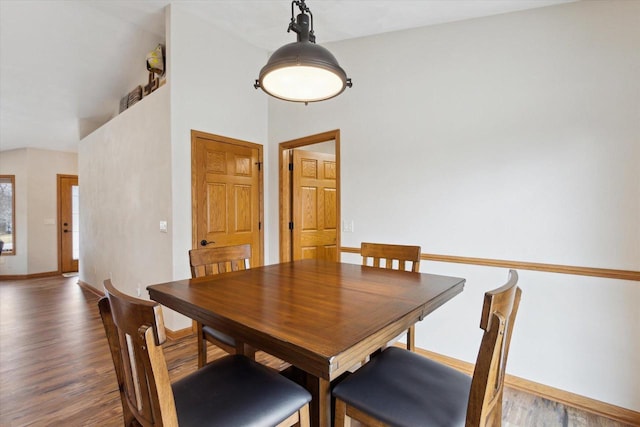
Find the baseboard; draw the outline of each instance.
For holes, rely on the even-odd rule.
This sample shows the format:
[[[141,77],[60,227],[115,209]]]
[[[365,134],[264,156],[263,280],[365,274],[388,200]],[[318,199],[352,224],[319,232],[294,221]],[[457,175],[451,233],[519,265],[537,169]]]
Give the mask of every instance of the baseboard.
[[[33,274],[19,275],[0,275],[0,280],[22,280],[39,278],[43,278],[57,276],[63,274],[59,271],[52,271],[48,272],[38,273]]]
[[[193,334],[194,330],[191,328],[186,328],[175,331],[165,328],[166,335],[168,339],[172,340],[176,340],[184,338],[189,336]]]
[[[632,425],[640,425],[640,412],[635,411],[589,398],[511,375],[506,375],[505,380],[506,386],[578,409],[588,412],[620,422]],[[473,364],[436,353],[427,350],[416,348],[416,352],[424,356],[471,375],[474,368]]]
[[[91,285],[81,280],[78,280],[78,285],[84,289],[94,294],[99,297],[104,297],[105,295],[103,291],[95,288]]]
[[[191,327],[175,331],[165,328],[165,332],[168,339],[173,340],[177,340],[191,335],[194,333],[194,329]],[[104,292],[95,288],[89,284],[81,280],[78,280],[78,285],[84,289],[100,297],[104,297],[105,296]]]

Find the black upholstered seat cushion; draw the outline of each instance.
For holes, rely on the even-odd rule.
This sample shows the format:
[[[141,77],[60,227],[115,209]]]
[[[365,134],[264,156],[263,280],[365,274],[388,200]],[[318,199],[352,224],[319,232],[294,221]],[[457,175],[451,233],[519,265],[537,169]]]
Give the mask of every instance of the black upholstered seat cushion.
[[[234,338],[215,329],[209,326],[203,325],[202,329],[204,334],[212,336],[218,340],[230,346],[235,347],[236,343]]]
[[[447,427],[464,425],[471,383],[471,377],[414,353],[403,349],[392,347],[384,351],[334,388],[333,394],[354,407],[392,426],[418,427],[423,426],[438,426]]]
[[[181,427],[192,426],[275,426],[310,401],[311,396],[305,389],[266,367],[244,356],[232,355],[216,360],[172,385],[179,424]]]

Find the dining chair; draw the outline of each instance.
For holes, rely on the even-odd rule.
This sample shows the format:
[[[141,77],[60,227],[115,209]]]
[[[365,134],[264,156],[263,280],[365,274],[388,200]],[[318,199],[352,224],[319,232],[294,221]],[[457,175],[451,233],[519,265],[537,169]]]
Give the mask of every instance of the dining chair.
[[[368,265],[379,268],[393,269],[416,272],[419,272],[421,247],[417,246],[386,244],[362,242],[360,251],[363,259],[362,265]],[[408,350],[415,351],[415,326],[413,325],[407,330],[406,345]],[[407,264],[409,264],[409,270],[407,270]]]
[[[190,250],[189,254],[191,273],[193,278],[206,276],[233,271],[244,270],[250,268],[251,248],[250,244],[221,247],[202,248]],[[231,354],[236,354],[236,340],[232,337],[210,326],[204,325],[200,322],[196,322],[198,354],[198,367],[201,368],[207,363],[207,342],[210,342]],[[246,352],[244,353],[251,357],[252,355]]]
[[[502,399],[505,370],[514,323],[522,293],[517,284],[518,276],[516,271],[510,270],[508,282],[504,286],[485,293],[480,326],[484,331],[472,378],[447,366],[400,348],[392,347],[386,349],[353,374],[334,387],[333,394],[336,399],[336,427],[349,426],[352,417],[368,425],[383,426],[453,426],[464,425],[468,427],[500,426],[502,415]]]
[[[162,345],[166,340],[162,311],[159,303],[135,298],[118,291],[109,280],[104,281],[105,295],[99,302],[99,308],[114,364],[122,405],[125,426],[141,425],[146,426],[289,426],[296,425],[309,426],[309,403],[311,396],[305,389],[266,367],[242,355],[227,355],[171,384]]]
[[[420,258],[421,246],[416,246],[387,244],[362,242],[360,251],[363,258],[363,265],[370,265],[368,261],[371,261],[371,265],[375,267],[408,271],[418,272],[420,265]],[[406,268],[408,262],[410,269]],[[398,266],[394,269],[394,264]],[[397,260],[397,264],[393,262]]]

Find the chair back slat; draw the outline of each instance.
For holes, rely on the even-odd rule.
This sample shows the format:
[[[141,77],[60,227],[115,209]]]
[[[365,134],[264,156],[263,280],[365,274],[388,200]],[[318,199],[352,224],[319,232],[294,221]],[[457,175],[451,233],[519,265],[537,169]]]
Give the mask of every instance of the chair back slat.
[[[521,297],[521,289],[517,286],[518,276],[516,271],[510,270],[508,281],[505,285],[495,290],[485,293],[483,308],[480,326],[484,331],[474,371],[468,405],[467,414],[467,425],[482,426],[489,426],[500,425],[502,414],[502,400],[505,370],[512,333]]]
[[[250,267],[251,249],[250,244],[231,246],[194,249],[189,251],[191,271],[194,278],[228,272],[248,269]]]
[[[400,270],[418,272],[420,265],[420,256],[421,246],[398,245],[374,243],[369,243],[363,242],[361,245],[361,255],[363,259],[363,265],[370,265],[377,268],[396,269]],[[409,268],[406,267],[409,263]]]
[[[123,407],[125,425],[131,425],[134,420],[144,426],[177,425],[177,416],[167,366],[161,346],[166,340],[162,310],[158,303],[137,299],[120,292],[112,284],[109,279],[104,282],[106,296],[99,301],[99,307],[114,364]]]

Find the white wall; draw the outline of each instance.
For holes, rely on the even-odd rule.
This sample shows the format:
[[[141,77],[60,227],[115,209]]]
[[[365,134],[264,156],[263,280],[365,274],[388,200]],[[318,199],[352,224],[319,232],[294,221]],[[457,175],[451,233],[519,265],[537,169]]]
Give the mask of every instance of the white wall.
[[[16,245],[16,256],[3,256],[0,262],[0,275],[22,275],[54,272],[58,270],[57,184],[57,174],[77,175],[77,154],[73,153],[27,148],[15,150],[4,151],[0,153],[0,174],[15,175],[15,201],[16,215],[15,219]]]
[[[267,58],[267,53],[230,37],[183,9],[179,3],[166,8],[168,83],[82,140],[80,144],[81,257],[80,279],[99,289],[104,279],[111,277],[118,289],[135,296],[140,288],[143,297],[147,297],[146,285],[189,277],[188,252],[191,247],[191,129],[262,143],[267,139],[267,99],[252,88],[254,73]],[[191,320],[167,309],[164,314],[167,328],[174,330],[191,327]],[[159,233],[160,220],[168,220],[169,234]]]
[[[335,43],[329,46],[355,84],[336,99],[307,106],[269,100],[270,170],[277,171],[277,142],[337,128],[341,129],[342,219],[356,223],[354,233],[342,233],[342,246],[358,247],[361,241],[379,241],[422,245],[422,252],[431,253],[631,270],[640,269],[640,28],[640,2],[612,1],[604,2],[580,2]],[[509,372],[524,378],[631,409],[640,410],[640,319],[637,308],[640,301],[640,284],[633,282],[523,271],[520,282],[524,292],[510,357]],[[421,269],[468,278],[465,292],[417,326],[417,346],[469,361],[474,361],[481,336],[478,327],[483,292],[505,282],[507,271],[502,269],[425,262]],[[267,225],[271,242],[277,242],[277,206],[270,208]],[[278,193],[277,174],[270,176],[267,193],[272,200]],[[277,246],[271,244],[271,257],[277,260]],[[346,255],[342,259],[359,262],[358,256]]]
[[[82,141],[80,150],[81,208],[92,214],[83,217],[81,279],[96,286],[109,275],[134,296],[138,285],[188,277],[187,251],[191,246],[190,129],[262,143],[270,142],[265,148],[266,263],[278,261],[277,142],[328,130],[341,128],[342,218],[355,221],[355,233],[343,235],[343,246],[358,246],[363,239],[421,244],[424,252],[636,270],[640,269],[640,196],[638,96],[639,40],[637,21],[640,2],[584,2],[342,42],[330,46],[354,81],[354,87],[334,100],[307,106],[269,100],[251,85],[268,54],[223,33],[173,3],[168,18],[169,84]],[[513,343],[509,371],[522,377],[635,410],[640,409],[638,283],[529,272],[521,272],[524,297]],[[504,269],[424,262],[423,270],[467,277],[466,291],[418,326],[418,346],[469,361],[474,360],[479,340],[478,323],[482,293],[506,280]],[[190,325],[185,317],[166,312],[167,327],[176,330]],[[169,234],[160,234],[157,227],[159,219],[169,220]]]
[[[167,233],[159,232],[159,222],[164,219],[170,223],[172,218],[170,117],[169,112],[169,86],[165,85],[82,140],[79,146],[80,208],[81,217],[80,230],[80,279],[98,289],[102,289],[104,279],[111,278],[115,286],[124,292],[135,296],[140,286],[142,296],[147,297],[146,285],[172,280],[172,229]]]
[[[262,144],[267,141],[267,100],[263,93],[256,91],[252,86],[259,70],[267,61],[267,52],[252,46],[217,29],[207,22],[185,10],[180,3],[174,3],[169,8],[168,41],[169,73],[168,78],[171,82],[171,119],[173,218],[172,228],[174,237],[173,250],[173,272],[175,280],[190,277],[188,251],[192,246],[191,206],[191,129]],[[190,326],[190,320],[171,312],[165,319],[170,328],[178,329]]]
[[[146,285],[189,277],[188,252],[191,246],[191,129],[262,143],[267,139],[267,100],[253,89],[254,72],[267,57],[265,52],[230,37],[183,9],[179,3],[166,8],[168,83],[82,140],[80,147],[81,252],[80,279],[100,289],[104,279],[111,277],[118,288],[134,296],[140,287],[143,298],[147,296]],[[165,323],[173,331],[191,326],[191,320],[167,309],[165,313]],[[159,233],[160,220],[168,220],[169,234]]]

